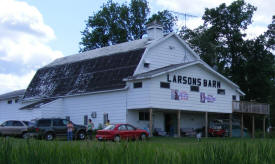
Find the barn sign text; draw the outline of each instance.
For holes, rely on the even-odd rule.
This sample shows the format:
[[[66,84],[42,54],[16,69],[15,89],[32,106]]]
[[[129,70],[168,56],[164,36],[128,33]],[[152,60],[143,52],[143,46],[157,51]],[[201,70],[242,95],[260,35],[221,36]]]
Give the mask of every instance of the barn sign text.
[[[167,74],[167,82],[171,82],[176,83],[185,84],[197,86],[211,87],[216,88],[221,88],[221,83],[220,81],[204,79],[192,77],[177,75],[169,76],[171,75]]]

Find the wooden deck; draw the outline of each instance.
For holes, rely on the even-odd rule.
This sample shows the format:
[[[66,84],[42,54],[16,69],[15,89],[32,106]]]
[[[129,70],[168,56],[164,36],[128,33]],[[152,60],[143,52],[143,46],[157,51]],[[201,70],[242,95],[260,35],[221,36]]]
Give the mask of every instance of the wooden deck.
[[[244,113],[251,113],[256,114],[269,115],[270,113],[270,106],[269,104],[261,103],[252,102],[240,101],[233,101],[232,104],[232,110],[233,112]]]

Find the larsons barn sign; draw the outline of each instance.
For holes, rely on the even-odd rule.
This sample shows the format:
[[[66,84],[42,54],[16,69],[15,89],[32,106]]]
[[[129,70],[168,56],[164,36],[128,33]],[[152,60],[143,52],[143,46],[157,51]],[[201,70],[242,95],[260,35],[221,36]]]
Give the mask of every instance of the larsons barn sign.
[[[167,82],[171,83],[171,82],[175,83],[191,85],[196,86],[200,86],[216,88],[221,88],[221,82],[216,80],[203,79],[201,78],[191,77],[179,75],[171,75],[167,74]]]

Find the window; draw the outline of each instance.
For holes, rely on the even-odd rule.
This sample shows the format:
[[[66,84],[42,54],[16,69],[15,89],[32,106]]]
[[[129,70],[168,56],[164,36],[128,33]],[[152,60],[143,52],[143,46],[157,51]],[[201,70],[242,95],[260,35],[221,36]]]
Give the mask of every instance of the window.
[[[163,88],[168,88],[169,90],[170,86],[170,83],[164,82],[160,82],[160,87]]]
[[[235,101],[236,101],[236,95],[232,95],[232,100]]]
[[[127,129],[130,131],[134,131],[135,129],[133,126],[129,125],[127,125]]]
[[[119,131],[123,130],[127,130],[127,129],[126,125],[120,125],[118,128],[118,130],[121,130]]]
[[[35,123],[28,121],[23,121],[26,126],[35,126]]]
[[[225,90],[223,89],[218,89],[217,92],[217,94],[224,95],[225,95]]]
[[[15,99],[15,103],[18,103],[19,99]]]
[[[107,123],[108,119],[108,113],[104,113],[103,116],[104,125]]]
[[[19,121],[13,121],[13,126],[23,126],[23,124]]]
[[[88,115],[85,115],[84,118],[84,125],[88,125]]]
[[[7,104],[8,102],[8,104],[12,104],[12,100],[8,100]]]
[[[97,116],[96,112],[92,112],[91,116],[92,118],[96,118],[96,114]]]
[[[65,122],[61,119],[57,119],[53,120],[53,126],[66,126]]]
[[[148,121],[149,119],[149,112],[139,112],[139,120],[144,121]]]
[[[150,63],[144,63],[144,67],[147,68],[149,68]]]
[[[4,126],[12,126],[13,125],[13,121],[7,121],[2,124]]]
[[[142,82],[136,82],[133,84],[133,88],[142,88]]]
[[[199,92],[199,86],[190,86],[190,91],[197,92]]]
[[[38,126],[42,127],[46,127],[51,126],[51,120],[45,119],[41,120],[38,121]]]
[[[113,130],[115,127],[115,125],[110,125],[106,126],[103,130]]]

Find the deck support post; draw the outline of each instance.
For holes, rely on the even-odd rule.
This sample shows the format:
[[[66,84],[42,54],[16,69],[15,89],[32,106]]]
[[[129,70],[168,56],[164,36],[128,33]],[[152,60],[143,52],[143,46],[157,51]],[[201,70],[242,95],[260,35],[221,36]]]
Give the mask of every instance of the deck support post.
[[[244,135],[244,131],[243,133],[244,129],[244,124],[243,113],[241,113],[241,137],[245,136]]]
[[[208,138],[208,112],[205,112],[205,138]]]
[[[263,138],[265,138],[265,128],[266,116],[264,114],[263,121]]]
[[[252,115],[252,138],[255,138],[255,117],[256,116]]]
[[[181,116],[181,112],[182,111],[178,110],[177,115],[177,121],[178,125],[177,129],[178,137],[182,136],[181,135],[181,133],[180,128],[181,130],[180,122]]]
[[[230,113],[229,116],[229,137],[232,137],[232,113]]]
[[[152,123],[153,125],[152,121],[153,123],[152,118],[152,114],[153,112],[151,107],[149,110],[149,129],[150,133],[149,136],[152,137],[153,135],[153,126]]]

